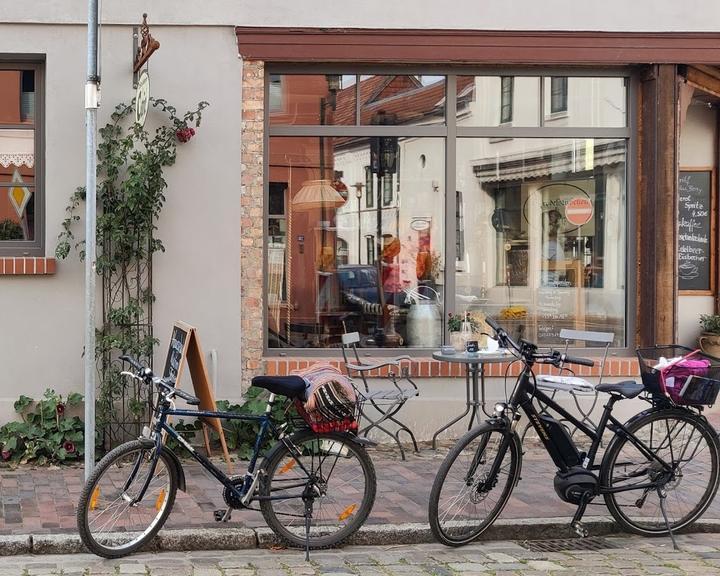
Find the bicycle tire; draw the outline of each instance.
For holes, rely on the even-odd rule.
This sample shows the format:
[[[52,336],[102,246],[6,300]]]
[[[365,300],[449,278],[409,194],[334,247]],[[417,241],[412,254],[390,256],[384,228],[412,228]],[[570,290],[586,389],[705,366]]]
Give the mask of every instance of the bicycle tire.
[[[655,453],[659,454],[662,449],[671,453],[672,462],[680,471],[679,476],[666,484],[666,506],[672,531],[679,530],[693,524],[707,509],[717,492],[720,479],[718,468],[720,449],[716,431],[703,418],[683,409],[672,408],[651,411],[626,426],[629,432],[637,436],[651,448],[663,431],[670,440],[666,450],[660,442]],[[668,533],[660,508],[659,499],[656,491],[649,491],[643,496],[638,495],[639,489],[626,492],[604,493],[604,500],[610,512],[618,524],[627,531],[646,536],[664,535]],[[657,471],[647,457],[643,456],[628,440],[616,435],[611,442],[601,463],[600,478],[602,487],[618,487],[622,481],[647,482]],[[678,519],[674,514],[674,509],[679,506],[684,498],[681,494],[686,494],[693,490],[691,470],[701,468],[706,461],[710,467],[709,473],[702,471],[698,473],[700,478],[706,478],[705,485],[699,487],[702,492],[696,505]],[[705,440],[707,451],[695,447],[687,464],[680,466],[696,430],[700,431],[699,440]],[[684,431],[687,425],[693,427],[684,450],[672,449],[674,439],[683,434],[681,441],[687,437]],[[645,514],[649,511],[646,507],[648,499],[653,503],[656,499],[654,523],[643,516],[631,516],[628,511],[633,510],[638,514]],[[643,438],[646,432],[650,434],[650,441]],[[683,426],[677,430],[678,424],[685,422]],[[670,422],[675,422],[674,426],[670,427]],[[655,422],[658,430],[655,434]],[[618,463],[618,456],[623,459]]]
[[[323,477],[322,466],[328,458],[328,465],[334,461],[326,479],[325,494],[313,501],[314,510],[319,513],[311,520],[311,532],[309,543],[310,549],[322,549],[339,545],[355,533],[364,523],[373,507],[377,486],[374,466],[364,447],[354,442],[348,434],[334,433],[314,433],[308,430],[294,433],[288,440],[302,451],[302,463],[311,474],[319,473]],[[267,524],[285,544],[295,547],[305,547],[304,518],[288,515],[304,513],[304,504],[301,498],[274,500],[260,499],[260,508]],[[281,441],[272,448],[260,466],[265,472],[259,495],[266,498],[288,489],[283,487],[284,482],[299,484],[308,481],[308,476],[299,465],[292,464],[295,460],[287,446]],[[338,484],[336,477],[329,477],[337,471],[344,475],[345,489],[344,500],[335,500],[336,496],[328,494],[332,487]],[[359,486],[349,484],[347,477],[359,463],[364,481],[361,495]],[[322,507],[326,504],[332,518],[318,518],[322,513]],[[339,522],[350,521],[341,526],[333,525],[334,517]],[[341,455],[343,459],[341,468],[337,470]],[[282,522],[286,518],[294,518],[289,522]],[[356,464],[350,462],[351,457],[357,460]],[[323,458],[319,458],[323,451],[327,452]],[[347,456],[342,455],[347,448]],[[290,476],[281,479],[286,473]],[[355,502],[361,497],[360,504]],[[294,504],[296,508],[287,507]]]
[[[470,543],[488,529],[501,513],[519,479],[522,462],[522,454],[521,443],[517,433],[508,431],[489,424],[484,423],[471,430],[459,439],[443,461],[437,473],[431,490],[428,514],[432,533],[438,541],[448,546],[456,547]],[[468,503],[477,504],[485,501],[490,491],[500,488],[500,496],[490,511],[485,514],[486,518],[477,524],[478,513],[469,514],[470,518],[455,521],[457,514],[446,522],[444,518],[450,511],[443,513],[440,501],[451,469],[469,447],[470,461],[466,466],[459,462],[460,484],[470,489],[466,491]],[[473,466],[475,457],[482,457],[488,449],[492,436],[496,436],[499,440],[512,433],[502,461],[509,455],[510,462],[502,467],[507,469],[507,477],[503,486],[498,486],[499,481],[488,490],[472,492],[481,480],[477,475],[478,467],[483,462],[476,463],[471,485],[465,471],[468,466]],[[459,501],[460,496],[450,498],[451,505]],[[494,460],[494,456],[486,460],[488,467]]]
[[[83,544],[93,553],[104,558],[119,558],[130,554],[140,549],[151,540],[163,526],[173,507],[178,486],[177,472],[174,463],[165,451],[161,452],[157,467],[163,466],[167,474],[167,489],[165,493],[158,492],[154,506],[157,513],[138,537],[123,544],[121,536],[136,534],[134,530],[126,531],[108,532],[104,540],[118,543],[113,546],[99,540],[99,536],[93,529],[90,516],[98,508],[98,500],[104,497],[104,485],[101,492],[100,483],[106,478],[116,485],[110,475],[114,474],[122,481],[128,477],[116,470],[127,467],[129,472],[132,458],[128,458],[125,466],[120,465],[121,461],[136,453],[135,458],[149,456],[154,452],[154,448],[146,448],[137,440],[120,445],[107,454],[98,464],[86,483],[81,493],[77,513],[77,522],[79,534]],[[141,483],[146,476],[138,473],[134,482],[130,486],[128,491]],[[152,504],[154,490],[149,489],[142,501]],[[161,477],[156,468],[153,480]],[[123,493],[113,501],[124,500]],[[101,517],[106,512],[100,512],[95,518]],[[119,528],[116,521],[111,528]],[[134,514],[138,517],[139,512],[134,508]],[[160,482],[160,490],[165,490]]]

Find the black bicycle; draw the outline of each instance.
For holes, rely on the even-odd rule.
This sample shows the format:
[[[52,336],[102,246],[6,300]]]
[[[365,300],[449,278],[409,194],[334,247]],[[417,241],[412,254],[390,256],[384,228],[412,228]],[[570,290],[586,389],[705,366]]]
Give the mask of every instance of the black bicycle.
[[[340,544],[360,528],[372,509],[376,492],[376,479],[374,467],[364,447],[366,442],[349,431],[315,432],[306,426],[290,434],[286,433],[287,422],[277,423],[270,414],[278,394],[298,402],[305,393],[305,381],[298,376],[253,378],[253,384],[271,391],[265,413],[258,416],[224,412],[175,409],[174,398],[181,398],[191,405],[199,405],[199,399],[173,386],[172,382],[154,377],[152,371],[129,357],[120,357],[133,366],[135,372],[122,372],[156,388],[158,396],[151,421],[139,439],[118,446],[102,459],[84,486],[77,511],[78,528],[83,543],[93,553],[108,558],[122,557],[140,549],[156,535],[170,515],[178,489],[185,491],[185,477],[182,465],[176,454],[164,444],[165,435],[172,437],[222,485],[226,509],[215,511],[215,521],[229,521],[232,510],[253,508],[257,503],[268,525],[282,541],[289,545],[311,549],[326,548]],[[253,454],[245,474],[228,476],[184,439],[167,421],[172,416],[247,420],[260,423]],[[278,440],[257,467],[261,448],[268,433]]]
[[[701,413],[702,407],[680,406],[654,389],[646,390],[646,384],[632,381],[600,384],[596,389],[609,395],[597,427],[590,427],[576,418],[537,388],[533,365],[540,363],[563,367],[567,364],[593,366],[592,360],[572,357],[557,351],[541,353],[533,343],[522,340],[517,344],[493,319],[487,319],[502,346],[510,349],[523,364],[523,369],[507,402],[496,404],[493,416],[460,438],[444,460],[436,476],[430,495],[429,516],[432,532],[439,541],[450,546],[460,546],[471,542],[484,532],[500,515],[520,477],[523,451],[520,436],[515,432],[523,411],[558,469],[554,482],[555,491],[562,500],[578,506],[571,525],[580,536],[588,536],[581,522],[587,506],[595,497],[601,495],[615,520],[627,531],[649,536],[667,534],[691,525],[706,511],[718,490],[720,446],[716,432]],[[623,424],[612,415],[613,406],[622,399],[638,397],[642,392],[650,407]],[[564,424],[549,414],[549,408],[591,440],[587,453],[580,451]],[[595,461],[606,429],[613,433],[599,465]]]

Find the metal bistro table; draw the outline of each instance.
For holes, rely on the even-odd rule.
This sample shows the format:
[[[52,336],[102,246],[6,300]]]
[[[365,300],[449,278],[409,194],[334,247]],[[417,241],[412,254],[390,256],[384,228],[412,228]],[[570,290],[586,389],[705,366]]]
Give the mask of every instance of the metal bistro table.
[[[491,353],[478,352],[470,354],[465,351],[452,354],[445,354],[440,351],[436,351],[431,356],[436,360],[447,362],[466,364],[466,408],[464,412],[436,431],[433,436],[432,445],[434,450],[436,446],[436,439],[438,435],[465,417],[472,410],[468,426],[468,430],[472,429],[473,423],[476,419],[481,424],[479,407],[486,415],[490,416],[485,410],[485,394],[484,365],[492,363],[503,363],[512,361],[516,358],[508,352],[499,351]]]

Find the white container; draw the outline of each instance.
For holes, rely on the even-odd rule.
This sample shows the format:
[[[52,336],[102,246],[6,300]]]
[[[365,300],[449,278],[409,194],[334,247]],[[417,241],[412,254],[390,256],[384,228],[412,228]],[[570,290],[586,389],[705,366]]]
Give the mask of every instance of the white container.
[[[407,333],[408,345],[414,347],[437,348],[441,345],[441,314],[439,302],[439,296],[436,291],[428,287],[423,287],[430,290],[434,293],[434,297],[430,299],[417,300],[410,306],[407,318]]]

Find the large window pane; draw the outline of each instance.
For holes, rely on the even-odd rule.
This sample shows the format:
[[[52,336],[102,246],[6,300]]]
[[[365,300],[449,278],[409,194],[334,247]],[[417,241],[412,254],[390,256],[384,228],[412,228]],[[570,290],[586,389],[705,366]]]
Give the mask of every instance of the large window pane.
[[[393,75],[363,75],[360,82],[360,123],[364,125],[423,125],[445,123],[445,92],[446,80],[444,76]]]
[[[35,200],[34,145],[34,131],[30,129],[23,130],[5,129],[0,131],[0,242],[7,241],[30,241],[35,239]]]
[[[625,346],[626,232],[626,144],[624,140],[568,139],[514,139],[500,142],[484,138],[457,140],[457,198],[463,204],[455,220],[463,227],[463,251],[456,256],[456,307],[458,311],[479,310],[496,318],[515,335],[546,345],[560,344],[559,331],[564,328],[615,332],[615,346]]]
[[[269,149],[269,227],[271,242],[268,247],[268,338],[270,347],[337,347],[343,329],[360,332],[363,347],[436,347],[441,345],[444,285],[444,256],[445,150],[442,138],[369,138],[271,137]]]
[[[625,127],[627,123],[626,90],[626,79],[622,77],[545,77],[544,82],[545,101],[543,105],[544,115],[544,125],[554,127]]]
[[[268,90],[269,98],[267,109],[271,125],[352,125],[356,123],[356,76],[332,74],[325,75],[277,74],[270,74]]]
[[[539,127],[540,101],[540,77],[502,76],[457,76],[457,118],[458,126],[475,126],[494,127],[502,125],[510,125],[520,127]]]

